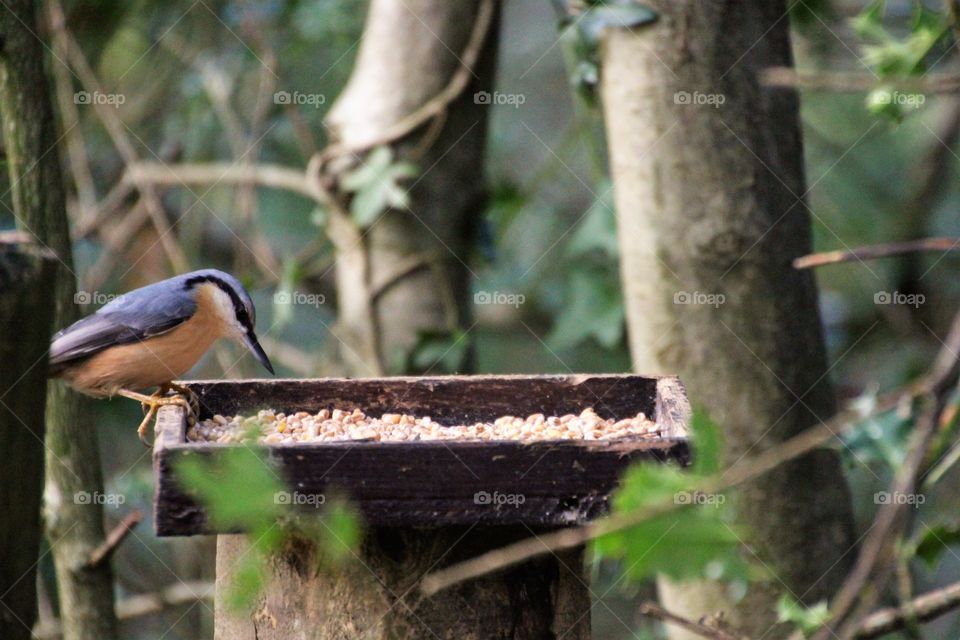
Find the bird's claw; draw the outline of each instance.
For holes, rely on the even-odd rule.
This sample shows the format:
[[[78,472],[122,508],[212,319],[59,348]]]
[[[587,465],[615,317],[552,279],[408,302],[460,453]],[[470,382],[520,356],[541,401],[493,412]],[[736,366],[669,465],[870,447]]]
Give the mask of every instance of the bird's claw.
[[[146,439],[146,434],[150,424],[161,406],[177,405],[183,407],[186,411],[188,424],[192,426],[196,421],[199,414],[199,400],[196,394],[189,389],[178,385],[169,384],[163,386],[155,393],[141,403],[145,412],[145,416],[138,428],[137,433],[142,443],[149,448],[154,445]],[[164,395],[169,391],[175,391],[175,395],[170,396]]]

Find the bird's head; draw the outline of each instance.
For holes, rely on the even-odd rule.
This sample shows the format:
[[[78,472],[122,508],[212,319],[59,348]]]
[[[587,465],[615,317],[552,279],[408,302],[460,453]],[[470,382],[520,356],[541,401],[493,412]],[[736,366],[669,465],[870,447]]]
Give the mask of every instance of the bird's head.
[[[239,280],[227,273],[213,269],[207,269],[183,275],[183,289],[192,293],[198,304],[211,304],[211,311],[219,316],[224,337],[232,338],[245,345],[261,364],[272,374],[274,370],[255,334],[256,312],[252,299]]]

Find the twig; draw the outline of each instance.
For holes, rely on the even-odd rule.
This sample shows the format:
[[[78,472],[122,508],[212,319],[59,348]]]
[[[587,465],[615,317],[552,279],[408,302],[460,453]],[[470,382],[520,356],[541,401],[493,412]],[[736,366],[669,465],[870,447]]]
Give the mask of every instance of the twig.
[[[945,252],[957,250],[960,245],[960,238],[940,237],[934,237],[907,241],[870,245],[849,250],[839,250],[811,254],[795,259],[792,265],[797,269],[806,269],[831,264],[873,259],[896,256],[921,251],[940,251]]]
[[[144,182],[159,185],[172,185],[211,184],[232,185],[253,183],[266,187],[289,190],[314,200],[322,201],[322,196],[317,189],[313,188],[302,170],[272,164],[240,165],[232,163],[190,163],[169,165],[150,162],[137,162],[128,166],[125,180],[135,183]]]
[[[604,535],[626,530],[646,521],[686,507],[670,500],[655,503],[641,511],[620,513],[581,527],[564,529],[517,542],[435,572],[425,577],[420,587],[428,596],[460,582],[484,575],[544,554],[577,547]],[[824,423],[806,430],[781,444],[744,461],[718,475],[710,477],[692,490],[713,493],[721,492],[762,476],[785,462],[796,458],[823,445],[847,429],[854,421],[865,417],[861,411],[851,409],[839,413]],[[924,378],[911,385],[878,398],[870,415],[876,415],[896,408],[905,397],[914,397],[929,390],[929,380]]]
[[[416,110],[389,126],[364,140],[354,141],[348,144],[336,143],[330,145],[319,154],[323,163],[338,156],[358,153],[374,147],[401,139],[444,111],[468,86],[494,16],[496,7],[494,0],[482,0],[469,39],[459,59],[461,63],[444,89]]]
[[[864,619],[854,637],[858,640],[866,640],[882,636],[902,628],[911,620],[921,623],[932,620],[960,607],[960,581],[917,596],[904,606],[881,609],[871,614]]]
[[[209,601],[213,599],[215,590],[214,584],[210,582],[198,581],[185,581],[171,585],[156,592],[135,595],[119,601],[116,607],[117,618],[121,620],[127,620],[159,613],[165,609],[194,603],[203,600]],[[37,640],[55,640],[62,637],[62,626],[59,620],[53,620],[37,625],[32,636]]]
[[[866,537],[856,563],[833,600],[831,607],[831,621],[814,634],[814,640],[826,640],[834,636],[842,640],[855,637],[860,621],[885,585],[891,572],[891,562],[880,563],[880,559],[887,559],[892,555],[905,523],[904,515],[909,505],[892,500],[880,508]],[[914,492],[917,478],[929,447],[934,438],[943,404],[940,397],[956,371],[957,352],[953,347],[960,339],[960,312],[954,318],[948,337],[938,355],[931,373],[928,402],[930,406],[924,411],[911,438],[909,450],[890,487],[890,495],[906,495]],[[873,588],[865,589],[869,581]]]
[[[109,559],[112,554],[137,525],[142,521],[143,515],[139,510],[135,510],[129,514],[108,533],[103,543],[92,552],[86,564],[90,568],[96,568]]]
[[[55,42],[67,53],[67,59],[79,78],[84,88],[92,94],[103,93],[99,81],[79,45],[66,27],[64,13],[59,0],[51,0],[50,5],[51,19]],[[137,183],[137,187],[143,196],[145,205],[158,234],[158,240],[174,269],[182,272],[189,270],[189,263],[182,249],[171,234],[172,227],[167,217],[160,199],[151,185],[144,183]],[[127,166],[138,161],[137,153],[127,134],[125,126],[113,107],[99,101],[93,101],[94,108],[118,152]]]
[[[874,75],[820,70],[813,72],[799,72],[789,67],[771,67],[764,70],[761,76],[761,83],[773,87],[786,87],[818,91],[829,91],[847,93],[855,93],[871,91],[879,87],[895,87],[907,92],[940,94],[960,92],[960,74],[931,74],[920,77],[893,77],[878,79]]]
[[[740,636],[736,636],[719,629],[697,622],[688,619],[670,612],[656,604],[647,602],[640,607],[639,613],[645,616],[657,619],[669,624],[673,624],[702,637],[717,640],[738,640]]]

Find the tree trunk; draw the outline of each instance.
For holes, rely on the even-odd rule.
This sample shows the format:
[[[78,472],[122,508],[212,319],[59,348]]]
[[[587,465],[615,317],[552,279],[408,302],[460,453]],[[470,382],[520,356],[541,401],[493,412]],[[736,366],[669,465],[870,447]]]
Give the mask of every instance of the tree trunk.
[[[338,249],[337,287],[340,336],[346,338],[345,359],[354,375],[369,375],[378,371],[409,372],[399,361],[415,346],[422,333],[450,334],[469,327],[467,264],[473,228],[484,206],[483,161],[489,106],[475,102],[474,92],[489,91],[492,82],[497,40],[494,19],[466,88],[440,118],[441,129],[425,150],[419,147],[430,138],[436,119],[400,142],[388,139],[398,159],[414,163],[420,172],[410,185],[410,211],[389,210],[371,226],[359,245]],[[349,148],[383,137],[388,129],[439,94],[459,69],[482,3],[475,0],[461,2],[372,0],[356,65],[349,81],[326,120],[334,141]],[[367,325],[370,333],[366,337],[351,335]],[[433,372],[443,373],[440,364]]]
[[[56,146],[58,140],[50,94],[44,70],[45,46],[38,38],[37,4],[31,0],[10,0],[0,11],[0,105],[14,211],[18,227],[57,253],[59,259],[56,287],[55,326],[64,327],[78,317],[78,307],[74,303],[75,281],[62,178]],[[115,637],[116,622],[113,605],[112,573],[108,562],[94,569],[85,566],[90,553],[104,540],[102,505],[95,501],[88,503],[74,499],[77,493],[103,494],[103,483],[95,428],[90,418],[88,402],[58,382],[50,385],[46,413],[46,455],[45,522],[56,569],[65,639],[109,639]]]
[[[581,549],[543,557],[500,574],[490,575],[452,588],[423,600],[417,582],[427,573],[530,536],[530,530],[523,526],[497,527],[451,527],[429,530],[378,528],[367,531],[357,561],[333,572],[317,569],[309,542],[271,560],[270,580],[251,615],[236,615],[216,606],[216,638],[226,640],[279,640],[294,637],[316,640],[391,639],[429,639],[486,640],[490,638],[525,640],[560,637],[570,640],[588,640],[590,636],[589,596]],[[217,586],[218,594],[248,546],[245,535],[218,536],[217,563]]]
[[[397,159],[415,163],[420,173],[412,182],[410,211],[389,210],[367,230],[342,229],[350,220],[331,220],[337,250],[338,338],[343,343],[342,360],[353,375],[411,371],[406,357],[425,333],[451,336],[469,329],[467,262],[474,224],[484,205],[483,163],[488,105],[474,99],[474,93],[490,89],[496,48],[496,20],[492,20],[465,89],[436,118],[397,140],[390,133],[392,127],[442,93],[470,55],[468,45],[493,6],[490,0],[451,2],[444,0],[372,0],[354,73],[327,118],[336,145],[365,152],[372,146],[390,145]],[[589,595],[582,569],[582,550],[527,563],[508,573],[485,577],[421,601],[417,583],[427,572],[531,534],[525,526],[421,529],[384,526],[367,531],[357,561],[349,570],[331,574],[312,570],[310,544],[273,560],[270,582],[251,615],[235,616],[217,608],[216,634],[219,639],[287,638],[296,630],[316,639],[379,638],[506,638],[527,639],[562,636],[570,640],[590,637]],[[221,536],[218,540],[218,586],[227,579],[247,544],[243,536]],[[333,185],[345,169],[356,165],[357,154],[347,153],[329,162],[322,177]],[[467,358],[453,368],[469,368]]]
[[[802,197],[806,191],[796,95],[791,91],[764,91],[757,82],[760,68],[792,64],[785,1],[704,2],[700,0],[649,1],[660,17],[656,23],[636,30],[608,29],[602,47],[602,95],[610,148],[630,345],[636,371],[680,374],[693,405],[703,407],[725,432],[727,464],[767,449],[830,416],[835,409],[812,275],[792,269],[791,260],[810,251],[810,219]],[[784,591],[810,604],[831,596],[849,568],[854,540],[850,497],[837,454],[823,449],[780,468],[738,493],[738,517],[751,533],[749,543],[775,575],[767,582],[755,585],[745,600],[735,607],[718,584],[659,582],[667,609],[694,619],[723,608],[743,632],[763,638],[775,621],[775,600]]]
[[[44,411],[46,403],[46,356],[53,317],[53,300],[56,271],[56,259],[52,252],[40,248],[25,234],[0,234],[0,362],[4,363],[0,370],[0,447],[6,460],[0,469],[0,537],[0,637],[10,640],[29,640],[37,615],[36,569],[41,533],[40,508],[43,487],[44,435]]]

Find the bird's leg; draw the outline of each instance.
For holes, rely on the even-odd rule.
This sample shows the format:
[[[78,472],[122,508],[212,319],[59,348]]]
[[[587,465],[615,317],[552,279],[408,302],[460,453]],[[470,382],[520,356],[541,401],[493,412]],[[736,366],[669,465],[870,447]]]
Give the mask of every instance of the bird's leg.
[[[199,416],[199,399],[196,393],[187,387],[171,381],[160,385],[159,389],[159,393],[164,394],[168,391],[172,391],[183,396],[190,402],[193,412],[193,417]]]
[[[145,436],[147,428],[161,406],[177,405],[184,407],[188,414],[188,417],[193,417],[193,408],[189,400],[179,395],[168,397],[161,397],[158,393],[150,396],[124,389],[117,390],[117,394],[139,402],[149,409],[147,413],[138,428],[137,433],[143,443],[148,447],[152,445],[147,441]]]

